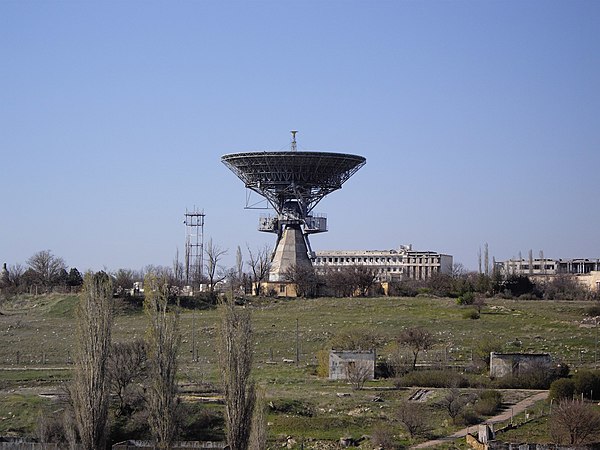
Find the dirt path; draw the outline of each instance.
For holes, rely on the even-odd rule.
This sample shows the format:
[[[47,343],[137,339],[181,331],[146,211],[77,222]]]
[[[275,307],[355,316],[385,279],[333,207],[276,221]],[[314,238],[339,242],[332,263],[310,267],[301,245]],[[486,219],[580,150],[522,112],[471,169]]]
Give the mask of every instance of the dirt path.
[[[505,421],[510,419],[512,415],[516,415],[524,411],[529,408],[534,404],[539,401],[546,399],[548,395],[548,391],[540,391],[524,399],[502,413],[492,417],[485,422],[490,423],[495,423]],[[410,448],[416,449],[419,448],[424,448],[447,443],[460,438],[465,437],[468,432],[478,428],[475,426],[471,426],[460,430],[448,436],[434,440],[423,442]]]

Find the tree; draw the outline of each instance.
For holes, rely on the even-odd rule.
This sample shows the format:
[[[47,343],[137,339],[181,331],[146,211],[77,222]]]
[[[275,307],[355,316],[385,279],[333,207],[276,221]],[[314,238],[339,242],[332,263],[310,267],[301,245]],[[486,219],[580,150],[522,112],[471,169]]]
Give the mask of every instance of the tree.
[[[269,274],[271,266],[271,259],[270,257],[271,253],[267,245],[261,248],[254,254],[248,245],[249,260],[247,262],[252,272],[252,279],[254,287],[254,295],[259,295],[262,293],[261,288],[261,283],[266,280]]]
[[[311,297],[316,295],[318,284],[318,279],[313,266],[309,264],[300,264],[289,266],[284,273],[284,280],[294,284],[296,288],[296,295],[299,297]]]
[[[220,369],[225,391],[226,432],[227,440],[231,450],[244,450],[248,448],[251,430],[247,424],[251,423],[255,404],[256,394],[254,384],[250,377],[252,362],[252,330],[250,314],[248,310],[236,307],[233,301],[227,301],[220,306],[221,318],[219,350]]]
[[[144,380],[148,374],[146,344],[142,339],[137,339],[132,341],[115,343],[112,345],[108,363],[108,370],[111,389],[112,393],[118,398],[118,404],[116,414],[118,416],[124,415],[132,410],[132,401],[131,399],[133,383]]]
[[[413,402],[403,401],[399,406],[396,412],[396,418],[404,427],[409,434],[411,438],[426,433],[431,428],[428,422],[428,418],[423,406],[423,405]]]
[[[78,336],[76,349],[74,378],[72,391],[75,417],[82,445],[85,449],[96,450],[104,450],[108,415],[109,397],[107,370],[111,339],[111,331],[113,315],[112,308],[112,284],[109,276],[103,272],[93,273],[87,272],[84,279],[83,290],[77,310],[77,332]]]
[[[559,402],[552,410],[550,421],[550,433],[553,439],[560,444],[579,445],[593,442],[600,437],[600,413],[590,405],[578,400],[565,399]]]
[[[23,283],[23,275],[25,270],[21,263],[16,263],[8,267],[9,279],[9,284],[16,292],[20,292],[20,288]]]
[[[82,285],[83,283],[83,278],[81,274],[78,270],[77,268],[71,268],[69,272],[67,277],[66,284],[71,287],[77,287]]]
[[[220,265],[220,261],[227,252],[227,250],[223,250],[210,239],[205,249],[206,261],[206,274],[208,281],[209,292],[213,295],[216,284],[224,280],[228,276]]]
[[[66,264],[63,259],[52,254],[51,250],[44,250],[36,253],[27,260],[27,264],[33,273],[35,282],[40,284],[46,288],[50,288],[56,284],[61,274],[61,271],[66,271]]]
[[[412,327],[403,331],[398,338],[398,343],[410,348],[413,354],[412,370],[415,369],[419,353],[422,351],[426,351],[433,347],[435,343],[434,338],[430,332],[420,327]]]
[[[257,390],[254,410],[252,419],[249,450],[263,450],[267,448],[267,439],[268,435],[267,428],[267,406],[265,398],[265,393],[263,389]]]
[[[352,276],[355,281],[356,288],[361,296],[367,296],[372,286],[374,285],[376,278],[374,271],[366,265],[357,265],[352,267]]]
[[[153,273],[148,273],[144,280],[144,289],[145,295],[144,306],[149,321],[148,330],[148,352],[149,376],[147,394],[147,401],[149,413],[149,426],[159,450],[170,449],[177,429],[177,409],[178,405],[177,388],[175,377],[177,370],[177,355],[180,343],[179,322],[179,313],[168,311],[167,305],[169,294],[169,288],[165,278],[158,277]]]
[[[351,384],[355,390],[361,390],[364,386],[365,382],[371,378],[372,369],[372,365],[369,361],[361,360],[357,360],[355,361],[349,361],[346,365],[345,370],[347,379]]]
[[[459,389],[455,388],[451,388],[448,392],[442,399],[439,403],[447,412],[451,419],[454,424],[456,424],[456,419],[470,401],[472,401],[472,397],[468,396],[461,395]]]
[[[551,383],[548,397],[552,400],[560,401],[572,398],[575,392],[575,384],[573,380],[568,378],[559,378]]]
[[[325,271],[323,278],[325,284],[333,293],[337,297],[351,297],[353,294],[355,289],[351,271],[349,267],[341,267],[337,268],[331,268]]]

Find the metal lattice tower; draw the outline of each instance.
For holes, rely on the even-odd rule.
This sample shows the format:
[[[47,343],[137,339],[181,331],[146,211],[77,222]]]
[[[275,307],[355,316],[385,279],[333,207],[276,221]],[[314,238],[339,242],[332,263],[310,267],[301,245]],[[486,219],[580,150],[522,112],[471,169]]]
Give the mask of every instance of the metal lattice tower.
[[[221,157],[222,162],[243,181],[247,188],[266,198],[277,214],[277,217],[260,217],[259,230],[278,234],[277,243],[273,256],[269,281],[282,281],[286,270],[292,265],[309,264],[314,257],[307,235],[327,231],[327,218],[312,213],[315,206],[326,196],[336,190],[366,163],[366,159],[361,156],[348,154],[297,150],[296,132],[294,129],[290,151],[262,151],[228,154]]]
[[[184,221],[186,228],[185,255],[185,279],[186,285],[198,285],[202,282],[203,272],[204,236],[204,223],[205,215],[203,211],[196,210],[190,211],[186,210]]]

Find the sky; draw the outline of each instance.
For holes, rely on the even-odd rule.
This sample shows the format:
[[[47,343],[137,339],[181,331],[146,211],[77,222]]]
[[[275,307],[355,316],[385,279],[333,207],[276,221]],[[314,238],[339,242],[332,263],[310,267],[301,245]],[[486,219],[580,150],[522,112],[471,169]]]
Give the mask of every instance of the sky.
[[[343,187],[320,202],[315,211],[327,215],[329,232],[311,236],[313,250],[391,249],[410,243],[416,249],[450,254],[467,268],[476,269],[478,250],[488,243],[490,256],[500,260],[542,250],[547,258],[600,258],[598,179],[600,161],[600,1],[507,0],[501,1],[136,1],[1,1],[0,8],[0,263],[25,263],[36,251],[48,249],[78,270],[140,268],[149,264],[168,265],[185,249],[185,209],[201,208],[206,215],[204,237],[228,252],[223,264],[233,266],[237,246],[254,249],[275,243],[275,235],[257,232],[258,217],[266,211],[247,210],[244,184],[219,161],[225,153],[289,149],[291,129],[298,130],[298,149],[361,154],[368,162]]]

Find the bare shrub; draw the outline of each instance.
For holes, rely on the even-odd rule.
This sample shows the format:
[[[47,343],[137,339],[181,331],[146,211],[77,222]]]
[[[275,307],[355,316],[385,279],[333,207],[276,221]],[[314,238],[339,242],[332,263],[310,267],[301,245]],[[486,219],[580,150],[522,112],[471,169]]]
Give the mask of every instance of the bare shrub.
[[[99,450],[105,447],[108,414],[109,396],[107,369],[108,357],[110,348],[112,320],[112,283],[110,277],[104,272],[93,273],[87,272],[84,279],[83,289],[77,310],[77,332],[78,336],[75,357],[75,366],[72,392],[75,417],[82,445],[86,448],[92,450]]]
[[[148,371],[146,345],[142,339],[137,339],[133,341],[115,343],[112,345],[108,363],[108,369],[111,391],[118,399],[118,404],[116,412],[117,416],[128,414],[132,411],[136,395],[134,382],[145,380]]]
[[[175,377],[177,370],[177,354],[180,342],[179,323],[179,315],[177,311],[173,312],[168,311],[167,305],[169,293],[169,287],[163,278],[159,278],[152,273],[148,273],[144,279],[145,302],[145,309],[149,320],[148,333],[148,353],[149,375],[147,392],[148,420],[150,429],[159,450],[169,449],[175,438],[177,427],[177,410],[178,404],[177,387]]]
[[[431,428],[425,408],[422,404],[412,402],[404,401],[399,406],[396,412],[396,418],[403,426],[409,434],[411,438],[427,433]]]
[[[360,360],[350,361],[346,364],[345,368],[346,376],[348,380],[351,384],[355,390],[361,390],[366,382],[371,378],[372,370],[372,364],[370,361]]]
[[[462,395],[459,389],[455,388],[451,388],[448,392],[442,399],[439,403],[446,411],[455,425],[459,416],[463,411],[467,404],[472,400],[471,396],[467,395]]]
[[[398,447],[395,441],[393,432],[387,427],[378,425],[372,429],[371,433],[371,437],[370,441],[374,448],[384,450],[394,450]]]
[[[553,439],[559,444],[579,445],[593,442],[600,437],[600,413],[590,405],[577,400],[565,400],[560,401],[553,409],[550,419],[550,433]]]

